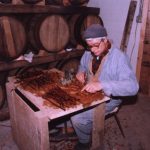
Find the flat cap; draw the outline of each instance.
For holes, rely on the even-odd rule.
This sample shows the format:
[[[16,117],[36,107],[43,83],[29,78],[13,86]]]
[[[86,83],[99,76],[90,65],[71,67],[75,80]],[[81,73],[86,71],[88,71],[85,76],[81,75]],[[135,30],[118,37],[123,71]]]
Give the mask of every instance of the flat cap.
[[[105,37],[107,36],[107,32],[105,28],[99,24],[94,24],[90,26],[83,32],[83,36],[82,34],[84,40],[90,38]]]

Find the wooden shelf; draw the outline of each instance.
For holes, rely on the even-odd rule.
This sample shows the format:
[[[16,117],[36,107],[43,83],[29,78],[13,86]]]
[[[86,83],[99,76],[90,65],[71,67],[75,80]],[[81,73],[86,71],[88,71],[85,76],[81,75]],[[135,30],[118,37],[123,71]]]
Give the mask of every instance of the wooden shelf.
[[[28,4],[20,5],[14,5],[8,4],[6,5],[0,4],[0,13],[6,14],[21,13],[45,13],[62,14],[99,14],[100,10],[99,8],[91,7],[82,6],[80,7],[72,6],[66,7],[62,6],[46,5],[26,5]]]
[[[36,5],[22,4],[24,5],[16,4],[18,5],[14,4],[0,4],[0,12],[1,16],[4,15],[14,15],[18,16],[19,15],[23,17],[26,17],[26,15],[38,14],[54,14],[69,15],[78,14],[87,15],[91,14],[95,15],[99,15],[100,9],[101,8],[90,7],[84,6],[78,7],[80,6],[67,6],[69,7],[50,5]],[[58,54],[58,53],[47,55],[49,56],[35,56],[33,59],[32,63],[30,63],[24,60],[15,61],[7,62],[0,62],[0,72],[3,72],[18,68],[22,67],[31,66],[57,61],[63,60],[70,58],[78,57],[82,55],[83,54],[83,50],[74,50],[74,51]]]
[[[29,66],[32,66],[41,64],[48,63],[61,60],[66,59],[64,60],[71,58],[79,57],[83,55],[84,51],[82,50],[74,50],[70,52],[66,52],[58,54],[56,53],[57,54],[52,54],[48,56],[42,56],[34,57],[32,63],[30,63],[24,60],[16,60],[9,62],[5,63],[7,62],[1,62],[0,65],[0,71],[6,71],[11,70],[17,68]]]

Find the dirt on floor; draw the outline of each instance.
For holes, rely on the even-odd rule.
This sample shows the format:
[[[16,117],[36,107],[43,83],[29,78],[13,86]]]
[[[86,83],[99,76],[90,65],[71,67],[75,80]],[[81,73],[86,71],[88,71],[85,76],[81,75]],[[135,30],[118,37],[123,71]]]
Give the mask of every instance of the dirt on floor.
[[[121,133],[114,117],[111,117],[105,120],[105,138],[104,142],[105,146],[105,150],[150,150],[150,144],[149,140],[150,134],[150,121],[149,117],[150,111],[150,97],[149,97],[139,94],[137,98],[133,98],[130,100],[125,101],[118,113],[117,115],[119,119],[125,135],[125,139]],[[0,150],[18,150],[18,148],[13,139],[11,132],[11,125],[10,120],[5,120],[7,121],[1,121],[0,124]],[[70,150],[72,149],[72,145],[70,141],[66,141],[68,142],[61,142],[66,145],[68,144],[70,148]]]

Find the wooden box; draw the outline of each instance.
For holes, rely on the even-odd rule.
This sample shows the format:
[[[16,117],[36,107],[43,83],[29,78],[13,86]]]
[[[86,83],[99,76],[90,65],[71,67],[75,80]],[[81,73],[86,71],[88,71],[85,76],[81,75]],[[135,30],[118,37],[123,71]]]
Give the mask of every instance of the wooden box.
[[[8,102],[10,113],[10,118],[12,126],[12,131],[14,139],[21,150],[47,150],[51,147],[49,142],[51,137],[49,137],[49,129],[50,131],[48,124],[52,122],[54,120],[52,119],[60,118],[73,113],[76,112],[76,113],[87,109],[88,108],[92,107],[105,102],[105,101],[109,100],[109,98],[105,96],[102,98],[98,100],[94,101],[89,105],[85,107],[83,104],[79,104],[75,107],[72,107],[65,110],[58,108],[50,107],[46,105],[42,105],[44,104],[44,100],[42,98],[35,95],[16,86],[14,77],[9,77],[9,81],[6,85],[7,94]],[[98,133],[100,132],[95,132],[97,128],[94,128],[94,133]],[[100,116],[99,112],[97,116]],[[98,120],[98,125],[96,126],[99,126],[99,122]],[[94,135],[93,138],[95,137]]]

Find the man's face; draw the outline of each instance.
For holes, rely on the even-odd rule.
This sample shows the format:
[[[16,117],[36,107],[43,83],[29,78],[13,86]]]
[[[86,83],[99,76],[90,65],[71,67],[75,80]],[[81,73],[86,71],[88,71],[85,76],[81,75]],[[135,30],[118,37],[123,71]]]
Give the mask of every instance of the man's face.
[[[105,52],[106,48],[106,43],[107,39],[105,38],[89,38],[91,39],[86,39],[86,43],[87,43],[91,51],[95,56],[99,56]]]

